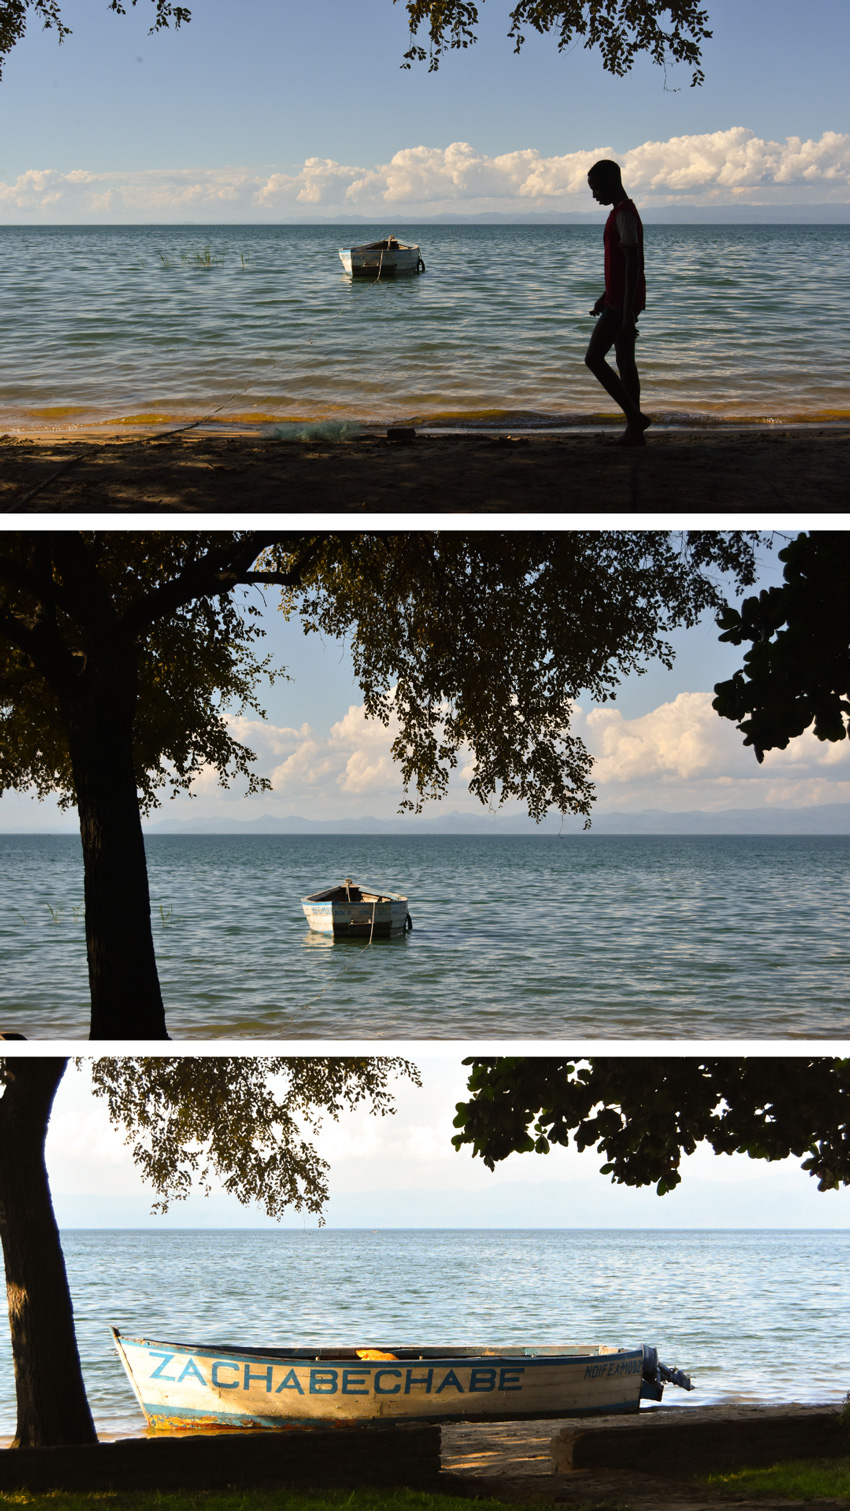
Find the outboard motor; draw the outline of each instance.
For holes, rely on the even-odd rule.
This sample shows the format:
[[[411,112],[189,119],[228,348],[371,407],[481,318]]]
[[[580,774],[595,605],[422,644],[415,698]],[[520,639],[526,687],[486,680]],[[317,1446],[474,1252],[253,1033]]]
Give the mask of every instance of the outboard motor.
[[[666,1366],[659,1361],[657,1349],[644,1343],[641,1387],[640,1396],[642,1400],[661,1401],[665,1384],[673,1384],[688,1391],[694,1389],[690,1377],[683,1371]]]

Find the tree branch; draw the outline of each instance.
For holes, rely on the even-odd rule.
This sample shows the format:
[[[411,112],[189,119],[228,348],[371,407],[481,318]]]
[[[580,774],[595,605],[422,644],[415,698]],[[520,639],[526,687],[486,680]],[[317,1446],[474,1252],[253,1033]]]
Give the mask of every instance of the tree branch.
[[[308,536],[252,532],[248,536],[225,547],[210,547],[202,558],[191,564],[179,575],[162,584],[128,607],[122,618],[126,631],[135,637],[152,624],[199,598],[226,595],[236,586],[261,581],[285,587],[297,587],[327,536]],[[250,566],[263,551],[274,545],[297,544],[306,540],[305,549],[291,572],[251,573]]]

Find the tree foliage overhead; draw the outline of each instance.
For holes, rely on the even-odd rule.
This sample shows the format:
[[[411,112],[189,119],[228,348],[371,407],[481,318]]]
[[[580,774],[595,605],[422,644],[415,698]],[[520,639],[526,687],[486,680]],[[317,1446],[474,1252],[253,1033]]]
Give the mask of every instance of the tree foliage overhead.
[[[694,626],[702,613],[725,602],[720,573],[731,573],[739,586],[754,579],[756,532],[566,531],[410,532],[327,537],[301,578],[298,607],[307,629],[350,638],[354,665],[368,716],[400,728],[392,747],[406,788],[416,791],[403,805],[418,808],[424,798],[442,798],[461,755],[468,762],[470,790],[486,805],[519,800],[537,821],[550,810],[589,815],[594,795],[589,752],[570,726],[581,694],[601,703],[615,696],[620,679],[655,659],[673,664],[668,634],[676,626]],[[288,558],[271,555],[283,571],[289,570]]]
[[[279,1219],[287,1208],[320,1216],[328,1195],[328,1165],[303,1130],[318,1131],[325,1117],[337,1120],[342,1112],[365,1106],[368,1112],[382,1117],[395,1112],[389,1081],[402,1075],[421,1085],[417,1068],[401,1057],[127,1057],[91,1061],[93,1092],[105,1099],[112,1124],[123,1131],[143,1178],[158,1195],[153,1209],[165,1212],[173,1200],[185,1200],[196,1182],[208,1196],[213,1180],[243,1204],[259,1203],[268,1215]]]
[[[601,1169],[615,1182],[639,1187],[653,1183],[661,1196],[681,1183],[680,1162],[704,1140],[719,1154],[743,1153],[769,1162],[796,1155],[823,1191],[850,1184],[850,1060],[833,1058],[599,1058],[570,1060],[544,1057],[468,1058],[470,1100],[457,1105],[455,1148],[469,1145],[490,1169],[514,1152],[548,1153],[552,1145],[595,1148],[606,1157]]]
[[[745,600],[739,610],[729,606],[720,613],[721,640],[735,645],[752,644],[744,657],[744,667],[727,680],[716,685],[713,706],[723,718],[734,720],[761,764],[766,750],[785,747],[812,725],[815,736],[822,741],[838,742],[847,738],[850,725],[850,535],[844,530],[802,534],[777,554],[784,563],[784,582]]]
[[[628,74],[636,57],[646,55],[661,66],[682,62],[692,68],[692,87],[704,82],[700,45],[713,34],[707,27],[708,14],[696,0],[519,0],[509,14],[509,35],[519,53],[528,29],[557,35],[559,52],[567,49],[580,38],[587,49],[599,48],[604,69],[616,76]],[[446,51],[470,47],[475,41],[480,8],[473,0],[404,0],[413,39],[423,30],[427,34],[428,48],[413,40],[405,57],[408,68],[413,61],[428,61],[430,70],[436,70]]]
[[[0,789],[34,790],[40,798],[54,792],[65,807],[77,800],[68,740],[68,705],[78,704],[115,672],[134,699],[134,758],[141,810],[156,806],[159,791],[187,789],[204,765],[215,769],[225,786],[234,775],[245,776],[250,793],[269,785],[250,771],[253,754],[234,739],[224,711],[248,707],[263,717],[254,689],[261,675],[275,678],[269,659],[257,657],[259,603],[233,591],[258,579],[250,570],[270,535],[255,538],[250,532],[201,533],[48,531],[7,533],[0,548]],[[296,569],[299,553],[299,536],[288,553]]]
[[[621,678],[656,658],[672,664],[668,633],[725,602],[720,573],[731,573],[739,587],[753,583],[756,532],[560,531],[293,533],[289,532],[68,532],[8,533],[0,550],[0,678],[0,787],[56,794],[67,804],[76,798],[63,707],[122,654],[136,672],[135,767],[142,810],[154,807],[161,791],[187,789],[203,766],[215,768],[224,782],[241,773],[253,792],[268,785],[250,771],[252,754],[233,738],[226,713],[247,706],[262,715],[254,690],[260,675],[275,675],[268,659],[256,656],[258,603],[235,593],[238,587],[282,585],[285,612],[300,614],[306,629],[349,638],[368,716],[401,726],[393,748],[405,783],[421,797],[441,797],[461,750],[473,751],[472,791],[485,803],[517,798],[539,819],[550,808],[587,814],[591,805],[590,758],[581,740],[569,732],[574,702],[583,692],[599,702],[613,697]]]
[[[659,65],[682,62],[692,69],[692,86],[702,84],[701,44],[713,34],[707,27],[708,13],[696,0],[519,0],[509,15],[509,35],[519,53],[528,29],[557,35],[559,52],[570,48],[574,41],[583,39],[584,48],[599,48],[604,69],[616,76],[628,74],[636,57],[646,55]],[[470,47],[475,41],[480,8],[473,0],[403,0],[409,21],[412,40],[422,31],[427,34],[428,48],[413,40],[402,65],[409,68],[412,62],[428,60],[432,72],[448,50]],[[24,35],[30,11],[47,27],[57,31],[60,43],[71,31],[62,19],[60,0],[0,0],[0,71],[5,56]],[[190,21],[191,10],[170,0],[151,0],[155,8],[152,31]],[[122,15],[127,12],[122,0],[109,0],[108,8]]]
[[[0,0],[0,78],[4,59],[13,46],[24,38],[29,12],[42,22],[44,29],[56,30],[60,43],[72,32],[62,19],[59,0]],[[172,21],[176,28],[191,19],[191,13],[186,7],[168,0],[152,0],[155,10],[151,32],[167,28]],[[119,0],[108,0],[108,9],[120,14],[126,14],[126,6]],[[132,6],[137,5],[137,0],[129,0]]]

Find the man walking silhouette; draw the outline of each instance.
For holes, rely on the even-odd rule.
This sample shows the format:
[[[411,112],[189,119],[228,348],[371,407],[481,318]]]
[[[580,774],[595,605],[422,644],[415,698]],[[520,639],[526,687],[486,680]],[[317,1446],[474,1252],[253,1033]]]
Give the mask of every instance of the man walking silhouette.
[[[585,355],[585,363],[623,411],[628,425],[618,444],[629,446],[646,445],[644,433],[652,421],[640,410],[640,382],[635,359],[636,319],[646,305],[642,224],[637,209],[623,187],[620,166],[611,160],[600,160],[588,172],[588,185],[597,203],[612,206],[604,231],[605,290],[590,312],[599,317]],[[619,376],[605,359],[613,345]]]

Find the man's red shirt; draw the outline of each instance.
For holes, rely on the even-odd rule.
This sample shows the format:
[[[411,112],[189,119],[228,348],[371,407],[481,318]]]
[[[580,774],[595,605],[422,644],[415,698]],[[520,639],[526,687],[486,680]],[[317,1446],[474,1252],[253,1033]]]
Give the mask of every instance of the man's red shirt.
[[[637,209],[631,199],[622,199],[610,212],[604,230],[605,302],[607,308],[623,310],[625,298],[626,256],[623,249],[624,245],[636,245],[638,250],[639,274],[635,290],[632,308],[636,316],[646,308],[646,285],[644,271],[643,228]],[[624,241],[621,233],[622,221],[618,225],[618,218],[625,214],[625,227],[636,234],[636,240],[628,238]]]

